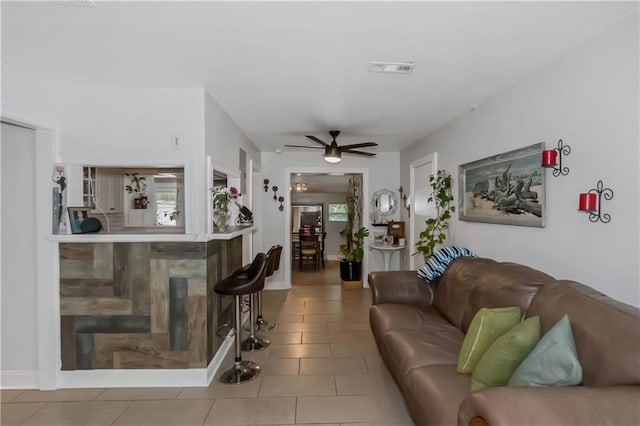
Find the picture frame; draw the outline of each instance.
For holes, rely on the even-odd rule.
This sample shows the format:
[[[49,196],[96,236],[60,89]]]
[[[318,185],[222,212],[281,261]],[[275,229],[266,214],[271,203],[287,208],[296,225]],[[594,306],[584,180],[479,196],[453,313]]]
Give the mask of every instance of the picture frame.
[[[536,227],[544,227],[546,210],[545,195],[545,171],[541,164],[541,156],[544,146],[542,142],[464,164],[459,166],[459,220],[499,224]]]
[[[89,207],[68,207],[68,211],[69,221],[72,233],[73,234],[77,234],[82,233],[81,226],[81,221],[89,217]]]
[[[387,224],[387,235],[394,237],[394,240],[397,240],[399,238],[405,238],[405,221],[389,221]]]

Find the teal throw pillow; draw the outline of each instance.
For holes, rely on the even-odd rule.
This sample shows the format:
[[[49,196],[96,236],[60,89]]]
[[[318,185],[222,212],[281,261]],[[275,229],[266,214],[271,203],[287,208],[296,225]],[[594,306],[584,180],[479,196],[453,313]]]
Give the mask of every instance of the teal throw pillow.
[[[536,316],[527,319],[518,324],[506,333],[498,338],[487,350],[478,363],[472,374],[471,388],[473,392],[487,388],[507,385],[513,373],[539,341],[540,337],[540,318]]]
[[[509,386],[574,386],[582,383],[582,369],[578,359],[573,335],[568,316],[564,315],[542,338],[531,352],[520,365],[509,380]]]
[[[457,372],[465,374],[471,374],[482,356],[498,337],[509,331],[514,326],[519,323],[521,316],[521,311],[519,307],[504,307],[502,308],[483,308],[478,311],[472,320],[463,342],[458,362]]]

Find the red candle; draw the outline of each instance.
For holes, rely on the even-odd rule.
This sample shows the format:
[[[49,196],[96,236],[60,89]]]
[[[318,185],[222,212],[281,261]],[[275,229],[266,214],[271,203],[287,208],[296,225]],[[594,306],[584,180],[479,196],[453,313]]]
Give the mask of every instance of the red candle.
[[[596,193],[581,193],[579,197],[579,210],[584,211],[593,211],[597,210],[596,203]]]
[[[552,167],[557,165],[557,152],[554,148],[553,150],[546,150],[542,152],[542,166],[545,167]]]

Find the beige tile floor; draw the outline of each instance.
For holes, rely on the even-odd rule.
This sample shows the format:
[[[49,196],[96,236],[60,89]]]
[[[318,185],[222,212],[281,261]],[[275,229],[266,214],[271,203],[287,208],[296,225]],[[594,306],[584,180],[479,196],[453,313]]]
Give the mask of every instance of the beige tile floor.
[[[74,389],[43,392],[34,390],[2,390],[1,425],[43,425],[50,426],[83,425],[167,425],[176,426],[199,425],[277,425],[305,424],[309,426],[347,424],[351,426],[413,425],[396,385],[378,354],[368,322],[370,295],[368,289],[342,290],[336,263],[330,261],[325,270],[318,272],[300,272],[293,270],[293,288],[288,291],[269,291],[264,294],[264,318],[277,320],[277,328],[262,334],[273,342],[264,352],[243,353],[243,358],[254,360],[261,365],[262,373],[253,381],[240,385],[224,385],[214,381],[209,387],[193,388]],[[231,353],[223,368],[232,365]]]

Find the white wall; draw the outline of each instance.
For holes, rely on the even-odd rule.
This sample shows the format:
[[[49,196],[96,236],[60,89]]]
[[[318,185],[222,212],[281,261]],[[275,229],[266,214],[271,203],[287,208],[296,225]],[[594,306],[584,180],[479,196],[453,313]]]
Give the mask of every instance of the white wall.
[[[279,154],[270,152],[262,152],[262,176],[270,180],[270,186],[277,185],[280,189],[277,195],[284,195],[286,206],[290,205],[290,195],[288,191],[282,191],[287,173],[285,169],[298,169],[293,171],[308,172],[312,171],[317,172],[347,171],[358,169],[367,170],[369,176],[368,191],[363,195],[368,206],[374,191],[384,188],[391,189],[395,191],[399,188],[399,153],[379,152],[376,157],[366,158],[344,155],[341,162],[334,165],[325,162],[322,156],[315,151],[311,153],[301,152],[284,152]],[[285,240],[285,232],[289,233],[289,224],[285,222],[285,212],[278,211],[277,204],[272,200],[273,192],[258,191],[257,201],[262,203],[262,214],[260,218],[263,240],[261,249],[266,250],[274,244],[283,244]],[[382,270],[384,265],[380,256],[373,256],[365,250],[369,270]],[[272,282],[286,283],[285,275],[285,269],[290,269],[283,258],[281,268],[273,277]],[[369,226],[369,217],[363,217],[365,226]],[[290,250],[286,246],[283,250]]]
[[[2,123],[1,141],[1,181],[2,185],[1,238],[1,337],[1,366],[3,383],[11,382],[12,386],[24,381],[34,383],[37,369],[37,293],[36,258],[36,241],[35,156],[35,131]]]
[[[241,148],[245,150],[247,154],[247,163],[246,170],[249,171],[248,164],[250,159],[253,159],[255,164],[260,165],[260,153],[253,143],[235,123],[209,93],[205,91],[204,105],[205,115],[205,155],[211,155],[215,163],[223,165],[230,169],[239,170],[239,149]]]
[[[204,151],[206,156],[211,156],[214,168],[220,168],[225,171],[233,172],[240,178],[241,167],[239,150],[243,149],[246,153],[244,168],[246,183],[245,193],[238,199],[239,203],[253,209],[255,195],[253,174],[255,169],[260,169],[260,154],[257,148],[210,94],[205,91],[204,96]],[[255,239],[250,235],[244,234],[243,239],[243,263],[249,263],[257,252],[253,246]],[[212,209],[209,195],[207,193],[205,209]],[[237,216],[237,209],[232,205],[233,221]],[[210,183],[204,191],[210,191]],[[234,184],[239,188],[240,184]]]
[[[471,248],[481,256],[526,264],[544,271],[559,279],[573,279],[591,286],[612,297],[640,307],[639,274],[639,182],[638,163],[639,151],[638,16],[637,11],[606,31],[544,67],[533,75],[501,94],[479,105],[476,110],[438,130],[401,153],[401,181],[408,188],[410,162],[429,153],[438,152],[439,168],[447,170],[457,177],[457,165],[542,141],[551,150],[560,138],[573,149],[564,162],[570,169],[569,175],[555,178],[547,171],[547,213],[545,229],[468,222],[452,221],[452,242]],[[576,211],[578,194],[594,188],[599,178],[616,193],[614,199],[602,207],[613,217],[609,224],[591,223],[585,214]]]
[[[2,86],[2,102],[51,117],[56,120],[58,160],[65,163],[72,162],[85,164],[118,165],[131,164],[155,166],[191,163],[190,181],[185,181],[185,197],[190,206],[187,216],[187,232],[205,233],[205,209],[204,106],[204,89],[198,88],[181,89],[109,87],[81,85],[47,79],[42,76],[20,70],[3,61]],[[70,169],[68,202],[77,204],[81,202],[81,183]],[[176,149],[173,143],[177,136],[181,145]],[[153,156],[155,163],[163,161],[167,163],[153,164],[147,161]]]

